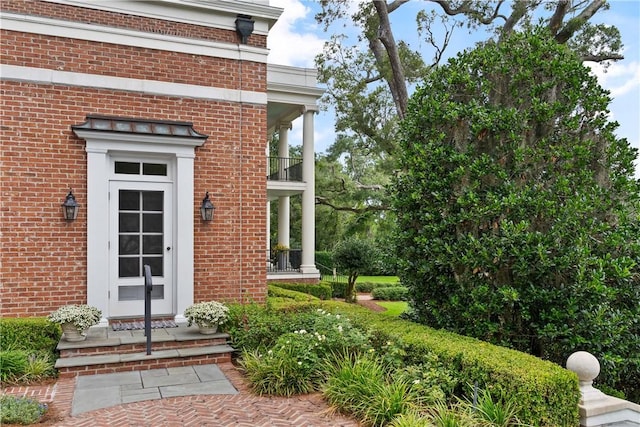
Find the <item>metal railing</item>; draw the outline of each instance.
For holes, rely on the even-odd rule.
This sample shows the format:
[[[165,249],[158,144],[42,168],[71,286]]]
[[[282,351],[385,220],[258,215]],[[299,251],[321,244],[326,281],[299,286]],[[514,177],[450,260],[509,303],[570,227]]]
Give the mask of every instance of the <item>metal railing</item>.
[[[267,178],[270,180],[291,181],[302,182],[302,158],[288,157],[268,157],[269,166]]]
[[[316,262],[316,267],[320,271],[321,275],[321,281],[331,282],[338,283],[348,283],[348,276],[338,273],[336,268],[328,267],[320,263]]]
[[[289,249],[287,250],[281,250],[277,251],[271,250],[267,251],[267,273],[290,272],[299,272],[302,259],[302,249]]]

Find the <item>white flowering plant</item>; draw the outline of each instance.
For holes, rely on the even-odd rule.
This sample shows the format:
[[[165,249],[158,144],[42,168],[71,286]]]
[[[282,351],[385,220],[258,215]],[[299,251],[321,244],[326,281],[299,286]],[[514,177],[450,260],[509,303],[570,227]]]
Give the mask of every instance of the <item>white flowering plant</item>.
[[[48,316],[48,320],[52,322],[61,324],[66,323],[70,323],[74,325],[79,332],[85,331],[86,329],[99,323],[102,315],[102,313],[97,307],[81,304],[79,305],[66,305],[59,308],[53,312]]]
[[[204,302],[196,303],[188,307],[184,312],[184,316],[187,318],[189,327],[193,324],[204,325],[220,325],[225,323],[228,318],[229,309],[225,304],[215,301]]]

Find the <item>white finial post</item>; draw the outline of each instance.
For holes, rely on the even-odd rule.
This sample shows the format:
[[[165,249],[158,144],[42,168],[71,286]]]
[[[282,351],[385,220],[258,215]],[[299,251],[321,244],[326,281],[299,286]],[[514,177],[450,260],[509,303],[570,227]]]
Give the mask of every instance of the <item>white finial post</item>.
[[[596,357],[589,353],[584,351],[579,351],[570,355],[566,363],[566,368],[571,371],[577,374],[579,381],[579,386],[581,393],[581,403],[594,400],[601,399],[606,396],[606,395],[592,386],[594,379],[600,374],[600,364]]]

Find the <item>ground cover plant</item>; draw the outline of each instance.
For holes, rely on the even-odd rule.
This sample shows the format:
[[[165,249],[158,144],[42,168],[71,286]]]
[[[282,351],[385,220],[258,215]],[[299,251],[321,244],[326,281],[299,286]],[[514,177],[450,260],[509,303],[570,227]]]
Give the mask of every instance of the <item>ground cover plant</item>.
[[[32,399],[7,395],[0,396],[0,424],[15,424],[28,425],[38,423],[47,411],[47,405]]]

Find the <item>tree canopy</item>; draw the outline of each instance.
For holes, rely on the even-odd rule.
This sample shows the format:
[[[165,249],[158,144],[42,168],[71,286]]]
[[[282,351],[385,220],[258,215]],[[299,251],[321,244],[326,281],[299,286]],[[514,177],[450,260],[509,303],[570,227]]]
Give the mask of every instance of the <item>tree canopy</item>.
[[[637,351],[640,334],[640,185],[633,177],[633,162],[638,152],[613,134],[618,123],[608,121],[609,95],[582,64],[580,53],[556,41],[546,26],[534,30],[509,34],[450,60],[431,72],[412,97],[401,129],[400,172],[393,182],[394,207],[398,217],[397,248],[401,264],[401,280],[409,287],[415,316],[421,322],[530,352],[562,364],[571,352],[582,349],[594,353],[602,363],[601,382],[631,393],[640,389],[640,356]]]
[[[557,44],[566,45],[583,60],[605,62],[622,58],[620,36],[617,27],[590,23],[594,15],[608,8],[606,0],[551,1],[533,0],[518,0],[511,2],[488,0],[426,0],[415,16],[415,27],[424,48],[420,49],[397,37],[394,16],[409,7],[406,0],[362,2],[354,12],[352,0],[321,0],[322,9],[315,19],[327,28],[335,28],[339,23],[360,29],[356,40],[350,40],[340,33],[333,35],[317,59],[320,81],[328,85],[324,101],[335,109],[337,138],[324,161],[334,163],[333,170],[341,169],[342,174],[330,175],[317,186],[318,204],[362,216],[368,211],[374,213],[366,218],[376,219],[375,213],[389,208],[387,184],[396,167],[398,121],[405,115],[407,102],[412,86],[428,76],[446,56],[452,35],[458,31],[486,29],[489,38],[499,43],[512,33],[540,24],[546,28],[548,37]],[[358,169],[336,165],[346,157],[368,167]]]

